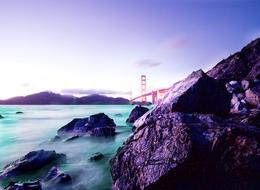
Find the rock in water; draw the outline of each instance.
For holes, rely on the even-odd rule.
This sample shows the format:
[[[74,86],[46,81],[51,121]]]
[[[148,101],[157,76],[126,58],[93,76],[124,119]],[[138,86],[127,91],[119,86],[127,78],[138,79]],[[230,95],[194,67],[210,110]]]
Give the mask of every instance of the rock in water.
[[[23,114],[23,112],[19,111],[17,111],[16,114]]]
[[[214,67],[209,71],[207,73],[209,76],[214,78],[225,83],[234,80],[240,81],[244,79],[252,80],[260,78],[260,38],[258,38],[250,43],[239,52],[235,53],[235,54],[220,62]]]
[[[3,119],[4,118],[1,114],[0,117],[0,119]]]
[[[11,182],[5,189],[6,190],[42,190],[41,185],[39,181],[34,182],[24,183],[23,184],[15,182]]]
[[[149,109],[145,107],[143,107],[140,105],[139,105],[135,107],[131,112],[127,120],[126,121],[126,122],[131,123],[133,123],[147,112],[149,111]]]
[[[113,184],[114,190],[139,189],[192,189],[196,190],[217,189],[258,189],[260,184],[259,178],[260,174],[260,130],[254,127],[248,128],[242,125],[210,115],[179,113],[177,112],[173,113],[163,114],[156,112],[152,112],[144,116],[145,120],[139,120],[135,123],[137,126],[133,136],[128,139],[123,148],[120,149],[115,157],[111,160]]]
[[[162,101],[156,108],[160,111],[164,111],[169,112],[174,111],[190,113],[199,113],[214,114],[223,115],[228,113],[230,109],[230,105],[231,95],[227,91],[225,87],[217,82],[212,78],[208,77],[201,69],[197,71],[192,73],[185,79],[181,81],[174,84],[171,88],[168,93]]]
[[[3,178],[11,178],[16,177],[23,174],[29,173],[42,168],[45,166],[58,161],[64,161],[66,156],[63,154],[59,154],[54,151],[48,151],[40,150],[38,151],[33,151],[27,154],[21,158],[11,163],[4,167],[2,171],[0,173],[0,179]]]
[[[99,113],[86,118],[74,119],[69,123],[58,130],[58,135],[62,137],[71,136],[82,136],[88,134],[94,136],[111,136],[115,135],[115,129],[116,125],[113,120],[103,113]]]
[[[102,153],[98,152],[93,154],[92,154],[90,158],[88,159],[94,161],[101,160],[104,156]]]
[[[45,178],[41,181],[43,181],[43,185],[44,189],[53,190],[59,189],[66,190],[71,190],[72,188],[72,179],[70,175],[66,174],[63,173],[60,169],[56,167],[52,167]]]

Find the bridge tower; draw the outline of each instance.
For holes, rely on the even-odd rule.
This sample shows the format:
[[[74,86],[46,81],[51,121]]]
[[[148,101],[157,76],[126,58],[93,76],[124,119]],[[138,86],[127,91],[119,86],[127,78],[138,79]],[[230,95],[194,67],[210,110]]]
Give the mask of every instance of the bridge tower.
[[[146,75],[141,75],[141,95],[147,94],[146,93]],[[145,104],[147,103],[147,97],[146,96],[142,96],[142,103]]]

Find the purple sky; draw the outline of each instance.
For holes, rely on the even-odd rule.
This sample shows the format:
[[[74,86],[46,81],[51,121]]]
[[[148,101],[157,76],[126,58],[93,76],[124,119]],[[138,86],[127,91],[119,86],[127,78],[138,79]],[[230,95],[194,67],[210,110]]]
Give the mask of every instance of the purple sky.
[[[125,96],[126,92],[132,91],[134,96],[140,94],[140,74],[147,74],[148,89],[162,88],[171,86],[174,82],[181,79],[194,70],[202,68],[206,71],[222,59],[239,50],[249,42],[260,35],[260,3],[256,1],[242,1],[232,0],[227,3],[223,1],[197,1],[145,0],[0,0],[0,72],[1,89],[0,98],[6,98],[11,96],[22,95],[46,90],[82,94],[93,91],[121,94]]]

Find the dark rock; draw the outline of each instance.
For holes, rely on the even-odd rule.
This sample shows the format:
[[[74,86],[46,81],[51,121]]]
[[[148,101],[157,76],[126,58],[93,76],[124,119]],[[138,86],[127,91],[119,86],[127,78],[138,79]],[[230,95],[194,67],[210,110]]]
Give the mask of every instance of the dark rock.
[[[223,115],[229,113],[231,96],[222,84],[220,84],[213,79],[209,77],[201,70],[191,73],[186,79],[181,81],[174,84],[171,88],[168,93],[162,101],[155,109],[159,111],[169,112],[174,111],[190,113],[202,113]]]
[[[132,189],[162,189],[166,190],[175,189],[182,189],[203,190],[212,189],[247,190],[258,189],[260,184],[259,178],[260,174],[260,129],[244,125],[225,119],[210,115],[179,113],[178,112],[165,114],[153,111],[136,122],[137,127],[134,133],[111,161],[113,184],[113,189],[117,190]]]
[[[85,135],[100,136],[111,136],[115,135],[115,129],[116,125],[113,120],[103,113],[98,113],[100,114],[91,115],[90,117],[78,119],[74,119],[69,123],[58,130],[58,135],[63,137],[70,136],[81,136]]]
[[[4,118],[1,114],[0,117],[0,119],[3,119]]]
[[[133,123],[147,112],[149,111],[149,109],[145,107],[143,107],[140,105],[139,105],[135,107],[131,112],[127,120],[126,121],[126,122],[131,123]]]
[[[229,93],[238,93],[243,92],[243,90],[239,82],[235,81],[230,81],[230,82],[226,84],[226,88]]]
[[[81,137],[82,136],[77,135],[75,136],[73,136],[65,140],[65,142],[69,142],[77,139]]]
[[[260,38],[258,38],[250,43],[239,52],[236,53],[230,56],[226,59],[220,62],[214,67],[209,71],[207,73],[209,76],[214,78],[224,83],[224,84],[232,80],[241,81],[244,79],[249,80],[259,79],[260,77]]]
[[[42,186],[46,189],[51,190],[61,189],[66,190],[72,189],[72,179],[70,175],[66,174],[64,174],[61,170],[56,167],[52,167],[45,178],[42,181],[44,185]]]
[[[121,117],[124,116],[120,113],[117,113],[113,116],[117,117]]]
[[[246,96],[245,100],[247,100],[245,101],[253,107],[256,108],[260,108],[260,85],[255,87],[254,87],[251,89],[246,90],[245,94]]]
[[[41,185],[39,181],[35,181],[37,182],[20,183],[15,182],[11,182],[5,189],[6,190],[42,190]]]
[[[98,152],[93,154],[92,154],[90,158],[89,159],[89,160],[96,161],[101,160],[104,156],[102,153]]]
[[[17,111],[16,114],[23,114],[23,112],[19,111]]]
[[[16,176],[28,173],[33,172],[36,170],[40,169],[47,165],[61,161],[64,161],[66,156],[63,154],[59,154],[54,151],[48,151],[40,150],[38,151],[33,151],[27,154],[21,158],[9,164],[4,167],[0,174],[0,179],[3,178],[16,177]]]

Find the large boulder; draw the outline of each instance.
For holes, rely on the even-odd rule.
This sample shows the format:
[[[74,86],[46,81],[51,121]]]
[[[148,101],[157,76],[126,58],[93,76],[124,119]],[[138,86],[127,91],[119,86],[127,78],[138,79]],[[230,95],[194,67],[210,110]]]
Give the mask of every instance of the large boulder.
[[[131,112],[127,120],[125,121],[128,123],[133,123],[147,112],[149,111],[149,109],[140,105],[139,105],[135,107]]]
[[[260,77],[260,37],[250,43],[239,52],[236,53],[223,60],[220,62],[214,67],[209,71],[207,73],[209,76],[214,78],[225,83],[234,80],[240,81],[244,79],[250,80],[259,79]]]
[[[129,138],[123,147],[119,149],[115,157],[111,160],[113,184],[113,190],[140,189],[163,189],[167,190],[174,189],[181,189],[204,190],[210,189],[249,190],[255,190],[259,188],[260,184],[260,130],[254,127],[250,127],[211,115],[181,113],[175,112],[164,114],[153,111],[144,116],[135,123],[136,127],[134,135]]]
[[[20,175],[21,175],[33,172],[42,168],[50,164],[54,164],[61,161],[64,161],[66,157],[64,154],[59,154],[54,151],[51,151],[39,150],[37,151],[33,151],[27,154],[21,158],[5,166],[1,172],[0,173],[0,179],[3,178],[14,178]]]
[[[99,113],[86,118],[74,119],[66,125],[62,127],[58,130],[58,135],[63,137],[70,136],[81,136],[85,135],[98,136],[111,136],[115,135],[115,129],[116,125],[113,120],[103,113]]]
[[[224,85],[218,83],[212,78],[207,76],[201,69],[197,71],[192,73],[185,79],[181,81],[174,84],[161,102],[156,108],[159,112],[164,111],[169,112],[174,111],[190,113],[202,113],[223,115],[228,113],[230,109],[230,105],[231,95],[227,91]]]
[[[72,179],[70,175],[64,173],[58,168],[54,166],[54,167],[51,168],[45,178],[42,180],[43,186],[44,189],[53,190],[60,189],[67,190],[71,190],[72,188]]]

